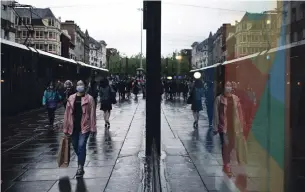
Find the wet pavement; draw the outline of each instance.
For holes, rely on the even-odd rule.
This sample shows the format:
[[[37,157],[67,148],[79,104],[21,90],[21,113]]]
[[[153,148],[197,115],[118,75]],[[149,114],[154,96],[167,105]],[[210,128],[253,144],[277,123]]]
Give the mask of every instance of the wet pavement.
[[[90,137],[88,143],[87,159],[85,165],[85,174],[83,180],[76,180],[75,175],[77,164],[77,158],[71,149],[71,162],[68,168],[58,168],[56,161],[60,138],[64,135],[58,131],[39,136],[26,144],[2,154],[2,180],[1,191],[16,192],[26,191],[30,192],[83,191],[95,192],[100,191],[127,192],[148,191],[147,166],[144,155],[145,143],[145,101],[141,99],[137,101],[126,101],[115,105],[111,115],[111,129],[105,132],[102,114],[98,109],[97,114],[98,134],[94,137]],[[218,136],[213,137],[207,123],[207,116],[205,112],[201,113],[198,131],[193,129],[193,117],[189,106],[183,102],[177,101],[176,103],[168,102],[162,103],[161,119],[162,131],[162,154],[160,164],[160,170],[162,191],[182,192],[186,191],[191,192],[217,191],[224,192],[237,191],[234,183],[235,177],[229,179],[222,171],[222,162]],[[255,191],[255,179],[248,178],[248,191]],[[36,123],[33,119],[33,124],[37,124],[37,127],[44,125],[43,117],[38,115]],[[8,139],[5,146],[10,147],[17,142]],[[64,109],[60,109],[57,114],[59,121]],[[26,124],[27,120],[17,120]],[[25,129],[23,133],[27,131],[33,129]],[[13,144],[9,145],[10,140]]]

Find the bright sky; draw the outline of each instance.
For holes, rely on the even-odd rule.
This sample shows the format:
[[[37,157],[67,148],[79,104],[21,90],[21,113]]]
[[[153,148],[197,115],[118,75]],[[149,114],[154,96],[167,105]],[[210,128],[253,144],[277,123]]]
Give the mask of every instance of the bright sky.
[[[109,47],[116,48],[121,52],[129,56],[140,52],[141,34],[141,12],[136,9],[142,7],[144,1],[138,0],[69,0],[65,1],[59,0],[19,0],[18,2],[22,4],[29,4],[38,8],[50,7],[56,17],[61,17],[62,21],[69,20],[74,20],[81,28],[84,32],[88,28],[89,35],[98,40],[105,40]],[[162,0],[162,54],[166,55],[171,53],[175,50],[179,50],[185,48],[189,48],[194,41],[203,41],[208,35],[211,30],[213,34],[224,23],[230,23],[234,24],[235,20],[239,21],[246,11],[251,12],[260,12],[276,8],[276,1],[270,1],[220,0]],[[146,46],[146,38],[145,31],[143,31],[143,54],[145,54]],[[240,11],[231,11],[233,10],[242,10]]]

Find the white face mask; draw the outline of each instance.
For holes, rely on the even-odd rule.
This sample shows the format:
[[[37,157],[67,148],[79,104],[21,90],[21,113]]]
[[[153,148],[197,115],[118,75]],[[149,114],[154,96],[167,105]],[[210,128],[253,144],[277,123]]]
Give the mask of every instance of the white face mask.
[[[81,85],[78,85],[80,86],[76,86],[78,87],[76,88],[79,93],[83,93],[85,91],[85,87]]]
[[[232,91],[232,87],[228,86],[226,86],[224,91],[227,93],[231,93]]]

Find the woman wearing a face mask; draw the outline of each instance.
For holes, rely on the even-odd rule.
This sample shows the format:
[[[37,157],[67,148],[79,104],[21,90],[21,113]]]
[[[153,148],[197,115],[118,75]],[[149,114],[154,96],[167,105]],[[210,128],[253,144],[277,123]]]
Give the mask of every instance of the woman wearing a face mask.
[[[54,86],[54,84],[52,81],[47,85],[49,85],[47,89],[44,92],[42,103],[47,109],[48,113],[49,123],[50,126],[53,126],[55,118],[55,113],[57,106],[58,102],[61,100],[61,96],[60,95],[57,91]]]
[[[88,138],[90,133],[96,133],[96,114],[94,98],[90,95],[85,93],[85,82],[81,80],[77,82],[77,88],[76,86],[77,93],[70,96],[68,100],[64,117],[64,123],[63,130],[65,134],[72,137],[72,141],[73,147],[78,158],[78,169],[75,177],[82,177],[84,174],[84,165],[86,157],[86,146]]]
[[[243,154],[240,154],[244,151],[240,151],[238,147],[240,146],[238,141],[245,142],[243,134],[243,130],[244,124],[241,104],[239,99],[236,95],[232,94],[232,83],[227,81],[224,88],[224,92],[220,95],[216,97],[214,104],[214,116],[213,120],[214,134],[219,133],[222,147],[223,171],[230,176],[232,175],[230,167],[230,156],[233,149],[237,149],[237,159],[239,163],[244,163],[247,159],[241,158]]]

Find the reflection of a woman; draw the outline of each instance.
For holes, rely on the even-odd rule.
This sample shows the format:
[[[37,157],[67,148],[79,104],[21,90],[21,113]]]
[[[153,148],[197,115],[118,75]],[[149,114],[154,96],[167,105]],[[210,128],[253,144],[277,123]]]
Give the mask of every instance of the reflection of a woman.
[[[223,94],[216,97],[214,105],[214,118],[213,122],[214,126],[214,132],[215,134],[219,133],[221,142],[222,149],[223,167],[223,171],[230,176],[232,175],[230,165],[230,156],[233,149],[236,149],[237,145],[235,141],[241,137],[243,137],[243,124],[244,126],[243,119],[242,110],[239,98],[236,95],[232,94],[232,85],[230,82],[226,82]],[[237,154],[237,158],[239,162],[244,160],[238,158],[240,154]]]
[[[104,145],[103,149],[104,155],[105,155],[110,152],[112,152],[112,144],[111,135],[109,130],[105,129],[104,136]]]

